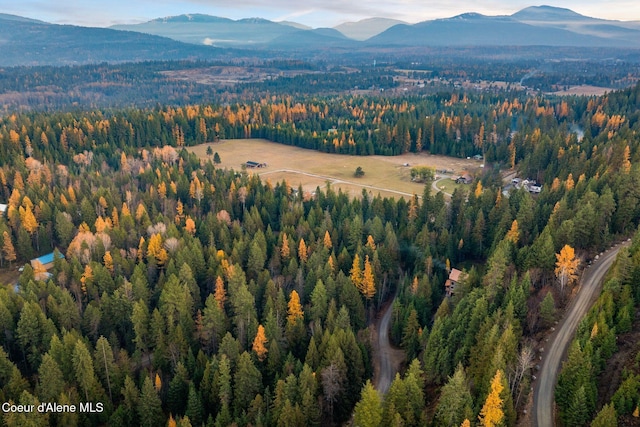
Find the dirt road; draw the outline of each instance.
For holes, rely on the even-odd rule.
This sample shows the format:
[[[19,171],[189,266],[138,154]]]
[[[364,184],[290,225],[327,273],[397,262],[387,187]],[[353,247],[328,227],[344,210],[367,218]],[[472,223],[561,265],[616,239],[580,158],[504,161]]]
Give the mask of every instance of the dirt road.
[[[393,380],[398,371],[404,357],[403,351],[392,347],[390,342],[388,333],[390,326],[390,322],[393,309],[393,301],[387,305],[381,319],[378,324],[377,333],[377,346],[375,354],[376,375],[374,377],[374,386],[383,396],[388,391]]]
[[[593,303],[605,275],[615,259],[616,254],[622,246],[619,245],[606,253],[588,269],[584,272],[578,293],[558,327],[557,331],[547,344],[548,351],[543,354],[543,362],[538,381],[535,386],[534,395],[534,425],[541,427],[550,427],[554,425],[554,389],[557,377],[561,367],[561,363],[573,338],[578,325]]]

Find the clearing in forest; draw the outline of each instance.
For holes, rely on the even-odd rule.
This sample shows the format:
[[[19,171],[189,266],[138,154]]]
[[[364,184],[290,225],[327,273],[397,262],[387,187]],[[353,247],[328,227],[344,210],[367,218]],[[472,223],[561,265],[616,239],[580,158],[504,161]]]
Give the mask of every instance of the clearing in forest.
[[[411,181],[411,167],[426,166],[434,168],[438,177],[455,177],[464,172],[476,173],[479,169],[481,161],[470,159],[462,159],[436,155],[409,153],[397,156],[355,156],[326,153],[272,142],[262,139],[236,139],[198,145],[187,148],[202,158],[214,159],[206,154],[208,147],[219,154],[221,162],[217,167],[232,169],[239,171],[245,162],[254,162],[267,165],[259,168],[247,168],[247,172],[259,174],[261,178],[274,184],[286,180],[291,187],[296,188],[301,185],[304,192],[314,192],[318,186],[323,190],[329,182],[335,191],[339,189],[351,196],[358,196],[364,188],[374,196],[410,198],[413,194],[422,195],[424,184]],[[353,174],[359,165],[364,172],[364,176],[357,178]],[[447,174],[437,172],[447,170]]]

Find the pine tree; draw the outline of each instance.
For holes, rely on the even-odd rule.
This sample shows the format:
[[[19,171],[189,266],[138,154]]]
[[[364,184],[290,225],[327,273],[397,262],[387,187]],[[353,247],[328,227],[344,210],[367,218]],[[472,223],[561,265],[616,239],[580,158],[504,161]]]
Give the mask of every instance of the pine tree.
[[[618,427],[618,422],[616,410],[612,403],[603,407],[591,424],[591,427]]]
[[[264,360],[266,356],[268,351],[265,345],[268,341],[266,337],[264,327],[260,324],[258,327],[257,333],[253,341],[252,349],[256,354],[259,360],[262,361]]]
[[[454,373],[442,388],[440,397],[436,411],[436,417],[437,425],[445,425],[447,426],[456,425],[472,414],[472,405],[473,403],[463,366],[459,364]]]
[[[184,420],[187,419],[191,422],[196,426],[202,425],[203,419],[203,412],[202,403],[199,394],[196,390],[192,381],[189,385],[189,388],[187,404]]]
[[[161,401],[155,389],[150,377],[145,376],[140,395],[137,409],[141,426],[146,427],[156,427],[162,424],[163,415],[162,414]]]
[[[355,425],[359,427],[376,427],[381,426],[383,409],[380,395],[374,388],[369,379],[367,381],[361,392],[361,398],[355,407],[354,417]]]
[[[482,426],[485,427],[491,427],[498,426],[504,418],[504,414],[502,408],[503,400],[499,397],[503,389],[502,380],[502,371],[497,369],[496,373],[491,382],[491,390],[478,417]]]

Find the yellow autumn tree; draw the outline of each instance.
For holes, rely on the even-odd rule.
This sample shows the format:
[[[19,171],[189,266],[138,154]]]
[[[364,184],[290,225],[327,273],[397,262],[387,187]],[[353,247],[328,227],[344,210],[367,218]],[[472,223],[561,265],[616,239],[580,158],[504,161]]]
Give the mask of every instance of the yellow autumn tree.
[[[216,280],[214,298],[217,301],[219,308],[223,309],[224,308],[224,304],[226,300],[226,293],[223,280],[220,276],[217,276]]]
[[[356,254],[353,259],[352,268],[350,271],[350,277],[352,282],[356,287],[359,291],[361,289],[363,277],[362,272],[360,265],[360,258],[358,254]]]
[[[376,247],[375,241],[372,235],[368,235],[367,240],[367,242],[365,246],[373,251],[374,249],[375,251]]]
[[[30,207],[28,205],[26,208],[20,207],[19,211],[22,227],[32,236],[37,230],[39,225]]]
[[[580,261],[575,256],[574,248],[566,244],[561,250],[559,254],[556,254],[557,261],[556,263],[555,274],[560,285],[561,292],[564,293],[565,286],[574,282],[577,278],[577,271]]]
[[[569,173],[569,174],[565,183],[565,187],[567,191],[572,190],[575,186],[575,181],[574,181],[572,173]]]
[[[630,150],[629,145],[626,145],[623,154],[622,164],[621,167],[624,173],[629,173],[631,168],[630,155]]]
[[[3,246],[2,250],[4,255],[4,259],[8,261],[10,266],[12,262],[16,260],[16,256],[15,249],[13,245],[10,237],[7,231],[3,231]]]
[[[471,427],[470,425],[470,421],[467,419],[465,419],[461,425],[460,427]]]
[[[304,316],[298,293],[294,289],[291,293],[290,298],[288,305],[288,314],[287,319],[288,323],[292,324],[296,323],[299,318],[300,320]]]
[[[195,234],[196,228],[194,220],[190,217],[187,217],[186,221],[185,222],[185,230],[190,234],[193,236]]]
[[[282,235],[282,239],[281,254],[282,258],[288,258],[290,254],[290,251],[287,234],[283,232]]]
[[[162,243],[162,237],[159,233],[155,233],[150,237],[149,242],[147,248],[147,259],[150,261],[155,260],[157,266],[160,268],[164,265],[168,258],[168,254]]]
[[[480,197],[483,191],[483,187],[480,181],[479,180],[475,189],[474,194],[476,198]]]
[[[106,251],[104,257],[103,255],[103,260],[105,268],[111,273],[113,273],[114,268],[112,254],[111,256],[110,251]]]
[[[256,354],[259,360],[262,361],[265,359],[268,351],[265,345],[268,341],[266,337],[264,327],[260,324],[258,327],[258,329],[252,345],[252,349]]]
[[[507,240],[510,241],[515,244],[518,242],[520,235],[519,228],[517,220],[514,219],[512,223],[511,228],[507,234],[506,237]]]
[[[361,292],[365,298],[369,300],[372,299],[376,292],[375,280],[370,261],[368,255],[365,258],[364,268],[361,285]]]
[[[308,258],[307,247],[305,242],[303,238],[301,238],[300,241],[298,248],[298,255],[300,259],[301,262],[306,262]]]
[[[170,417],[167,424],[167,427],[177,427],[177,424],[175,420],[172,416],[172,414],[170,414]]]
[[[503,402],[500,396],[500,394],[504,388],[502,384],[502,371],[498,369],[491,382],[491,390],[478,417],[481,425],[484,427],[493,427],[499,425],[502,421],[504,417],[504,413],[502,409]]]
[[[162,385],[162,381],[158,373],[156,373],[155,378],[154,385],[157,392],[160,392]]]
[[[326,249],[331,249],[332,247],[332,240],[328,230],[324,232],[326,233],[324,234],[323,244]]]

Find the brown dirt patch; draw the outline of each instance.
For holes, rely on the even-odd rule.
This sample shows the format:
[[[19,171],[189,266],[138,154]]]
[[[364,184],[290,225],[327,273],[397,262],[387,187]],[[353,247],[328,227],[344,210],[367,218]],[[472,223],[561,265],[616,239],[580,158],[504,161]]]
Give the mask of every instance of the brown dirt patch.
[[[17,282],[20,275],[18,271],[19,265],[15,265],[11,268],[4,268],[0,269],[0,285],[12,285]]]

